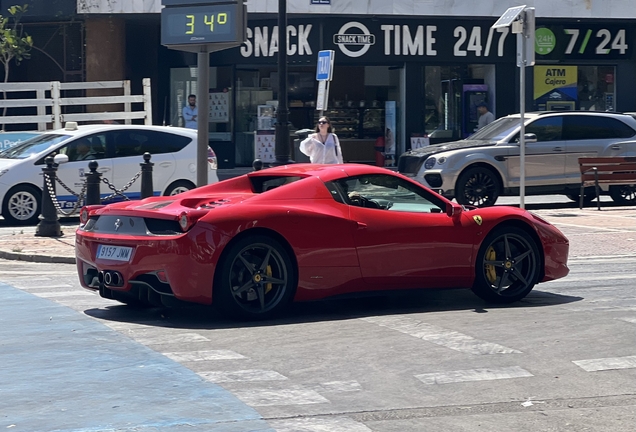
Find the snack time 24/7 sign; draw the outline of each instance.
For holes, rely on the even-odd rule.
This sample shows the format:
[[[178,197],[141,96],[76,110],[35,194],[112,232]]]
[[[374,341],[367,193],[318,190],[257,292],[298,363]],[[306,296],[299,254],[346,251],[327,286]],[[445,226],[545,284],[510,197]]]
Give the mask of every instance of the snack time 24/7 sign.
[[[312,18],[288,20],[288,34],[287,53],[292,62],[312,62],[317,52],[322,49],[334,50],[339,56],[339,63],[349,63],[420,59],[427,60],[480,63],[514,61],[516,56],[516,39],[507,28],[491,30],[492,20],[431,19],[352,19],[334,17],[327,20]],[[633,50],[629,43],[633,40],[633,30],[616,25],[597,25],[591,26],[578,22],[570,25],[562,24],[555,26],[537,24],[537,26],[546,29],[536,33],[543,38],[536,46],[537,60],[572,59],[610,59],[631,58]],[[275,20],[255,20],[248,22],[246,42],[237,50],[233,49],[223,54],[223,60],[239,61],[243,59],[259,62],[269,62],[278,54],[278,34]]]

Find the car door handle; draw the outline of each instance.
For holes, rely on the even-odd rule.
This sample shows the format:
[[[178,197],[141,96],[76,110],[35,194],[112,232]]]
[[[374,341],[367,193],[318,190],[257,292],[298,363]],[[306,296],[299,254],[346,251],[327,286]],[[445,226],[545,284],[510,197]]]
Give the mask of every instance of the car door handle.
[[[164,162],[160,163],[160,166],[166,168],[164,167],[168,167],[172,165],[172,162]]]
[[[366,224],[362,222],[356,222],[357,224],[357,228],[360,229],[365,229],[367,228],[367,224]]]
[[[612,145],[611,148],[613,150],[621,150],[621,146],[616,144],[614,145]]]
[[[111,170],[110,169],[109,167],[104,167],[102,168],[98,168],[98,170],[97,171],[101,173],[105,173]]]
[[[562,150],[562,148],[560,147],[555,147],[554,146],[553,151],[557,152],[561,152]]]

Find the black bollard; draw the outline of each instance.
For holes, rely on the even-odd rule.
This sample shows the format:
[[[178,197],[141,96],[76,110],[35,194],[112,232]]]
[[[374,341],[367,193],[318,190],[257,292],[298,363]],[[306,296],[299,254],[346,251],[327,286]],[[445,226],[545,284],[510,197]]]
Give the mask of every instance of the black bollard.
[[[101,203],[100,193],[101,173],[97,172],[98,162],[94,161],[90,161],[88,165],[90,172],[85,174],[86,182],[86,198],[85,205],[97,205]]]
[[[40,221],[37,225],[35,235],[47,237],[59,237],[63,235],[59,221],[59,217],[56,209],[53,203],[53,198],[51,194],[55,195],[56,172],[57,168],[54,165],[54,159],[52,155],[45,158],[46,167],[42,168],[43,178],[42,211],[40,217]],[[49,181],[46,180],[48,176]],[[49,183],[51,189],[49,189]]]
[[[262,160],[257,158],[257,159],[254,160],[252,165],[254,170],[255,171],[259,171],[263,168],[263,164]]]
[[[146,152],[143,156],[144,162],[140,164],[141,168],[141,199],[153,196],[153,189],[152,176],[154,163],[150,162],[151,157],[150,153]]]

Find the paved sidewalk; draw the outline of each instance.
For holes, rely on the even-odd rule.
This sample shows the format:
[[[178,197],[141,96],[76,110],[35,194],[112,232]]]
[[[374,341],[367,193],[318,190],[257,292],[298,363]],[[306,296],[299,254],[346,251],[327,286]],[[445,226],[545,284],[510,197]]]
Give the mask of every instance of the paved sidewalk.
[[[609,255],[636,255],[636,208],[628,207],[608,206],[599,211],[594,208],[566,208],[531,211],[543,217],[559,228],[571,241],[570,257]],[[39,237],[35,236],[36,227],[8,227],[0,225],[0,258],[4,259],[56,263],[75,263],[74,245],[75,239],[75,231],[79,223],[78,218],[67,218],[61,221],[63,236],[57,238]]]

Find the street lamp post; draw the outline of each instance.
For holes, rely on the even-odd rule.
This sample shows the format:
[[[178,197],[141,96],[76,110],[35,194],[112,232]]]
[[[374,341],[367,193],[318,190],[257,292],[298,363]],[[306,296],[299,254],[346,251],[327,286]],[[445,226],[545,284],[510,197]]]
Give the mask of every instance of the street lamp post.
[[[279,10],[278,15],[278,104],[276,115],[277,120],[275,128],[275,160],[274,165],[284,165],[292,162],[289,140],[289,118],[287,84],[287,33],[286,29],[287,25],[286,0],[279,0],[278,3]]]

